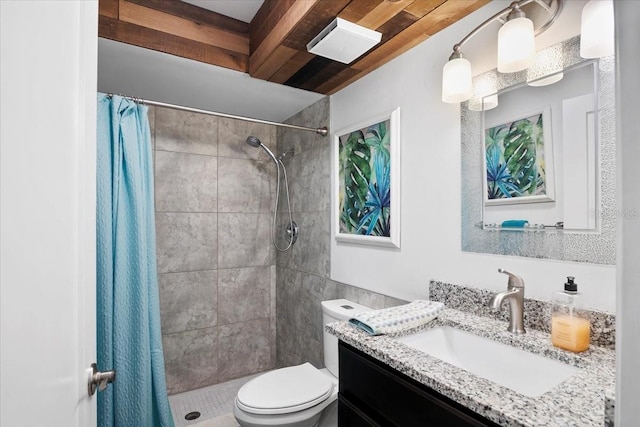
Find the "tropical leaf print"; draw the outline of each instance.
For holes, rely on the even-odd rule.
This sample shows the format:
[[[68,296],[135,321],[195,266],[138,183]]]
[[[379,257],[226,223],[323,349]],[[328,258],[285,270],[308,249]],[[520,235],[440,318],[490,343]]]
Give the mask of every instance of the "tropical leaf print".
[[[339,151],[340,173],[339,177],[342,197],[340,210],[341,214],[340,223],[340,231],[350,233],[357,227],[360,220],[364,213],[365,204],[368,190],[369,178],[371,174],[370,162],[371,154],[371,149],[364,141],[364,135],[362,131],[358,130],[347,135],[343,144],[341,136]]]
[[[388,130],[389,120],[341,136],[339,140],[340,186],[339,190],[340,196],[340,232],[344,233],[390,237],[390,142]]]
[[[487,175],[488,200],[546,194],[544,159],[543,119],[541,114],[540,114],[488,129],[485,136]]]
[[[386,160],[385,156],[382,152],[378,151],[374,158],[374,179],[369,183],[367,199],[365,206],[365,214],[361,219],[356,232],[360,234],[382,236],[390,237],[390,164]]]

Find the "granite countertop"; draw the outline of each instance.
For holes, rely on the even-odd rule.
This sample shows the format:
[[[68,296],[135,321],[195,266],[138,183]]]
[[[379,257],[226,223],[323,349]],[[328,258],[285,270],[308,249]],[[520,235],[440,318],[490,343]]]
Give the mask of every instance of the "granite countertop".
[[[325,329],[343,341],[483,416],[503,426],[604,426],[605,402],[605,391],[613,389],[615,378],[615,351],[594,346],[587,351],[577,354],[558,349],[551,344],[548,333],[529,329],[525,335],[517,336],[506,331],[506,323],[466,312],[446,308],[439,317],[425,326],[411,330],[403,334],[370,336],[346,322],[337,322],[326,325]],[[547,393],[535,398],[523,395],[407,346],[393,339],[398,336],[412,334],[437,326],[450,326],[579,367],[581,371]]]

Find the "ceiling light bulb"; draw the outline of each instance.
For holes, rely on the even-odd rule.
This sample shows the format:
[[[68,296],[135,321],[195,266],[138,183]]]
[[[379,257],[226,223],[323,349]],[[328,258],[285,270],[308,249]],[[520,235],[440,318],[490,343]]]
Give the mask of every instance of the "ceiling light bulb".
[[[591,0],[583,8],[581,20],[581,33],[580,56],[584,58],[597,58],[614,54],[614,13],[612,0]]]
[[[443,68],[442,91],[442,101],[446,103],[458,103],[468,100],[472,94],[472,83],[471,66],[470,62],[459,54],[454,53],[453,58],[448,61]]]
[[[500,28],[498,35],[498,71],[502,73],[510,73],[520,71],[529,67],[534,63],[535,57],[535,49],[534,28],[533,21],[523,16],[510,19]]]

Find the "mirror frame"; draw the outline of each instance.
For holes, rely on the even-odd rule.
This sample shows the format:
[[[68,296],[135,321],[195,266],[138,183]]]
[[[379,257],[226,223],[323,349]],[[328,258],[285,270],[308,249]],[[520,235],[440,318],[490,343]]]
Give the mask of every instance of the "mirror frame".
[[[483,164],[483,112],[470,110],[466,101],[461,108],[461,250],[465,252],[518,256],[611,265],[615,265],[616,255],[615,241],[617,220],[616,191],[615,84],[615,56],[608,56],[595,61],[598,72],[597,86],[599,165],[599,211],[600,229],[594,231],[550,230],[487,230],[482,228],[483,215]],[[580,36],[559,43],[563,57],[563,69],[588,61],[579,56]],[[526,71],[508,74],[497,73],[493,70],[488,72],[497,75],[497,91],[526,82],[527,75]]]

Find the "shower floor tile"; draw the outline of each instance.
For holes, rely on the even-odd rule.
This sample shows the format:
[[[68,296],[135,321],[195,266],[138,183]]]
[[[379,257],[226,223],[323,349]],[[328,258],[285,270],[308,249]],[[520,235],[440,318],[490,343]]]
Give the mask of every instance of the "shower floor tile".
[[[202,427],[233,427],[238,426],[232,414],[233,413],[234,399],[239,389],[247,382],[258,375],[257,374],[206,387],[169,396],[169,400],[173,415],[175,427],[193,426]],[[185,420],[185,415],[196,410],[201,413],[200,417],[191,421]]]

